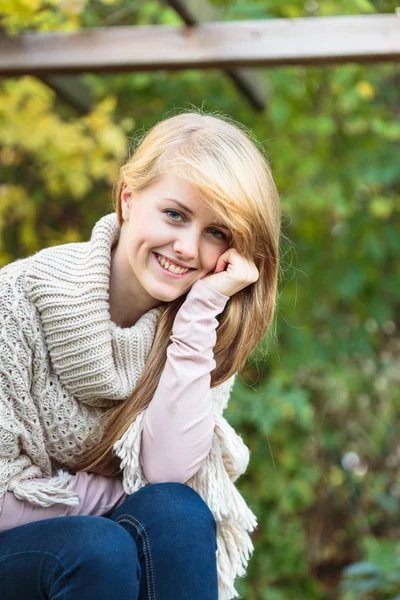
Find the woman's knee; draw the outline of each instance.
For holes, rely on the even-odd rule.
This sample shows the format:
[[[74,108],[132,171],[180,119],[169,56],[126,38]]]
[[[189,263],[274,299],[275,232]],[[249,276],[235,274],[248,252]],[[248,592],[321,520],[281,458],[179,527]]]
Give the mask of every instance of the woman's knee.
[[[170,482],[168,483],[152,484],[149,492],[161,496],[165,510],[171,520],[181,519],[186,517],[192,524],[197,524],[200,526],[210,526],[216,529],[216,523],[212,512],[206,503],[197,492],[187,485],[179,483]]]
[[[203,532],[210,531],[215,537],[216,533],[216,522],[210,509],[197,492],[187,485],[174,482],[167,482],[148,485],[142,488],[126,500],[118,509],[127,512],[131,511],[137,518],[142,519],[146,527],[163,524],[164,527],[169,526],[174,529],[178,528],[180,532],[184,534],[186,529],[188,534],[195,535],[197,531]]]
[[[65,517],[64,521],[64,525],[68,531],[68,537],[78,550],[79,555],[78,559],[81,564],[85,563],[86,569],[92,565],[94,570],[98,572],[100,568],[122,570],[128,568],[132,570],[137,562],[137,549],[135,544],[131,537],[126,530],[116,523],[105,518],[88,516],[75,516],[73,517]]]

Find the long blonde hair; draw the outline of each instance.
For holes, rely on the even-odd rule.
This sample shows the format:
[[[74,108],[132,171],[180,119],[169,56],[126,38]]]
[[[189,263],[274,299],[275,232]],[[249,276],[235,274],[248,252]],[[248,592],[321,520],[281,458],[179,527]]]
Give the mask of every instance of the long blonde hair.
[[[160,121],[138,142],[130,159],[121,169],[115,200],[118,222],[122,226],[121,193],[125,182],[132,193],[144,189],[164,174],[173,173],[187,180],[197,188],[199,197],[232,231],[232,244],[243,256],[253,259],[259,271],[259,279],[231,297],[222,313],[218,315],[217,340],[214,350],[216,367],[211,374],[211,387],[217,386],[242,369],[246,360],[265,335],[272,322],[276,306],[281,215],[278,195],[268,163],[261,148],[244,126],[225,116],[208,114],[196,108]],[[119,461],[113,452],[113,447],[140,413],[147,407],[155,393],[164,367],[174,319],[187,293],[166,305],[159,318],[154,341],[143,372],[131,396],[108,413],[101,441],[87,450],[74,467],[78,470],[93,471],[107,476],[115,475],[120,471]]]

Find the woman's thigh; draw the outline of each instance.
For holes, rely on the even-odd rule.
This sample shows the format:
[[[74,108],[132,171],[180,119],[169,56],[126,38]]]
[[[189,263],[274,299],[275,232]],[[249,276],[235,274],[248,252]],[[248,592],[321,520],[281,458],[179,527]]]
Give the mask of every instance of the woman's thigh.
[[[102,598],[102,600],[137,600],[139,593],[140,569],[136,546],[130,535],[123,528],[112,521],[100,517],[84,516],[73,516],[48,519],[28,524],[0,533],[0,578],[1,600],[92,600]]]
[[[131,495],[115,510],[107,518],[113,520],[127,530],[136,542],[142,573],[140,600],[185,600],[189,598],[193,600],[216,600],[218,596],[216,553],[217,548],[216,535],[216,523],[210,508],[193,489],[183,484],[172,482],[148,485]]]

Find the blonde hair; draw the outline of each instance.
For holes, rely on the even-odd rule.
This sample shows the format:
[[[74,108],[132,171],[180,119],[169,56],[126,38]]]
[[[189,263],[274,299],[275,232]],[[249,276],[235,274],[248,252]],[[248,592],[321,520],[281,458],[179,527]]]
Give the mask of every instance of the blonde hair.
[[[281,216],[277,190],[267,161],[261,148],[244,126],[234,122],[226,116],[206,114],[196,108],[160,121],[139,141],[130,159],[121,169],[115,200],[118,223],[122,226],[121,205],[121,191],[126,183],[131,192],[141,191],[165,174],[173,173],[187,180],[197,188],[199,197],[232,231],[232,244],[243,256],[253,259],[259,272],[259,279],[231,297],[222,313],[218,315],[217,340],[214,350],[216,367],[211,374],[211,387],[217,386],[242,369],[246,360],[262,339],[272,323],[276,307]],[[93,471],[105,475],[115,475],[120,471],[119,461],[113,452],[113,447],[140,413],[147,407],[155,393],[164,367],[174,319],[187,293],[166,305],[160,317],[151,351],[141,376],[131,396],[108,414],[101,441],[79,458],[77,470]]]

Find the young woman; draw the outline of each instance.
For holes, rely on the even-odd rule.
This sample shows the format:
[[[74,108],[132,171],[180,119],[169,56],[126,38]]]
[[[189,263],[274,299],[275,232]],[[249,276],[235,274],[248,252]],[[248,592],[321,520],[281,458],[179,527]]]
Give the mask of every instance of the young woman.
[[[47,248],[0,270],[0,576],[2,600],[69,599],[227,600],[236,597],[235,576],[243,576],[253,547],[249,534],[256,526],[256,519],[233,483],[248,465],[249,450],[223,417],[235,376],[270,327],[276,303],[280,217],[278,196],[267,161],[244,129],[230,120],[194,111],[160,121],[140,142],[128,163],[122,167],[114,212],[96,222],[90,241]]]

